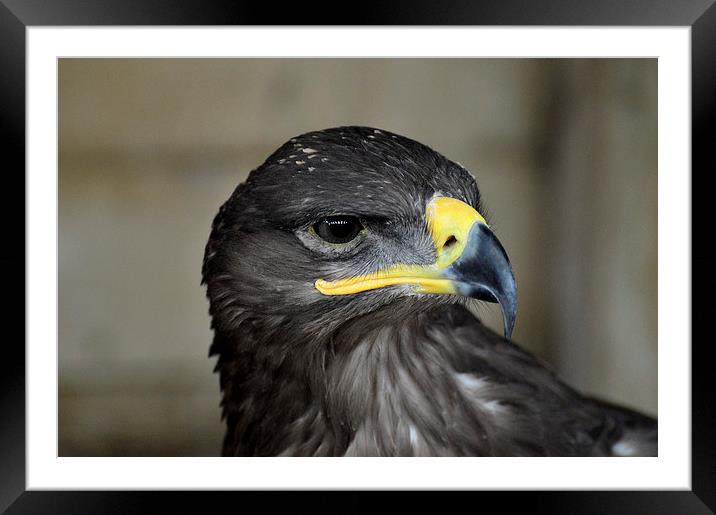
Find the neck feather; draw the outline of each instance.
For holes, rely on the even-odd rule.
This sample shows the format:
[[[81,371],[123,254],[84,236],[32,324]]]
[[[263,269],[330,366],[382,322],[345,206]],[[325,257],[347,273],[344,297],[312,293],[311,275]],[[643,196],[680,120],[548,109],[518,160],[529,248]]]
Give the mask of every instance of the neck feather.
[[[219,355],[224,414],[229,425],[223,452],[228,455],[400,455],[445,453],[448,445],[445,429],[450,423],[451,411],[461,407],[455,392],[451,351],[431,336],[429,329],[436,316],[445,311],[467,312],[462,307],[406,302],[399,302],[383,309],[347,321],[329,333],[305,334],[306,324],[300,318],[256,317],[247,314],[231,335],[217,335],[211,350]]]

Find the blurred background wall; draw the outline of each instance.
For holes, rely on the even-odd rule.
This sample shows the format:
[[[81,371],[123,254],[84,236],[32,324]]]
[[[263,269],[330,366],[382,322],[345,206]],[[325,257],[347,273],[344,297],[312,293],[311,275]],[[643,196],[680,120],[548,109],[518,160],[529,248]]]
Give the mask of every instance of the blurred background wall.
[[[303,132],[339,125],[370,125],[402,134],[425,143],[471,170],[478,180],[497,233],[510,255],[518,283],[520,303],[514,339],[549,362],[569,383],[582,390],[656,415],[657,403],[657,63],[655,59],[343,59],[101,59],[61,59],[59,69],[59,455],[219,455],[223,427],[220,420],[218,379],[207,355],[211,337],[200,267],[212,217],[237,184],[286,139]],[[489,325],[501,331],[499,311],[493,305],[480,310]]]

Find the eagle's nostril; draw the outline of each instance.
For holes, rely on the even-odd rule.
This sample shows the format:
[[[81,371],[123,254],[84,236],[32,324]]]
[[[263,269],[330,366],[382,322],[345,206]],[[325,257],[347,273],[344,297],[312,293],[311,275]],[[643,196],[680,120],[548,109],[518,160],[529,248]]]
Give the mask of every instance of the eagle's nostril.
[[[454,237],[456,236],[450,235],[447,239],[443,245],[442,249],[445,253],[445,251],[449,251],[452,247],[458,243],[458,240]]]

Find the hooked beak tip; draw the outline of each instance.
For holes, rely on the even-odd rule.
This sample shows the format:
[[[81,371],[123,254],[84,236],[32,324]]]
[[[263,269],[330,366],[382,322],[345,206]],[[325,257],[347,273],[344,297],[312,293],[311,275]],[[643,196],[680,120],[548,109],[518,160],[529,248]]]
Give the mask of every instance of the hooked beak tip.
[[[461,256],[446,270],[446,274],[459,285],[458,290],[460,294],[481,300],[499,303],[502,311],[505,338],[510,339],[514,328],[517,310],[517,298],[516,283],[508,257],[499,241],[485,224],[475,223],[471,230],[465,249]]]

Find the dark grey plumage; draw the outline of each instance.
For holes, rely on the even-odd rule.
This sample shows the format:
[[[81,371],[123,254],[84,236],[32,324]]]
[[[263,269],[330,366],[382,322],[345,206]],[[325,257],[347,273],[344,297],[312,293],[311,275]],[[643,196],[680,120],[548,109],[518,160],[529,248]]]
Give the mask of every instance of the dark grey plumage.
[[[227,425],[223,455],[380,455],[571,456],[655,455],[657,439],[656,420],[583,396],[559,381],[544,363],[484,327],[457,296],[416,294],[410,286],[400,285],[343,296],[324,296],[313,286],[317,278],[340,279],[383,269],[397,263],[425,265],[435,261],[435,250],[425,222],[425,205],[437,193],[459,199],[480,211],[480,193],[474,180],[465,169],[422,144],[388,132],[365,127],[345,127],[305,134],[286,143],[240,184],[216,216],[206,250],[203,269],[215,337],[210,353],[218,356],[223,412]],[[307,229],[317,217],[347,213],[363,219],[367,235],[353,247],[333,248],[307,236]]]

